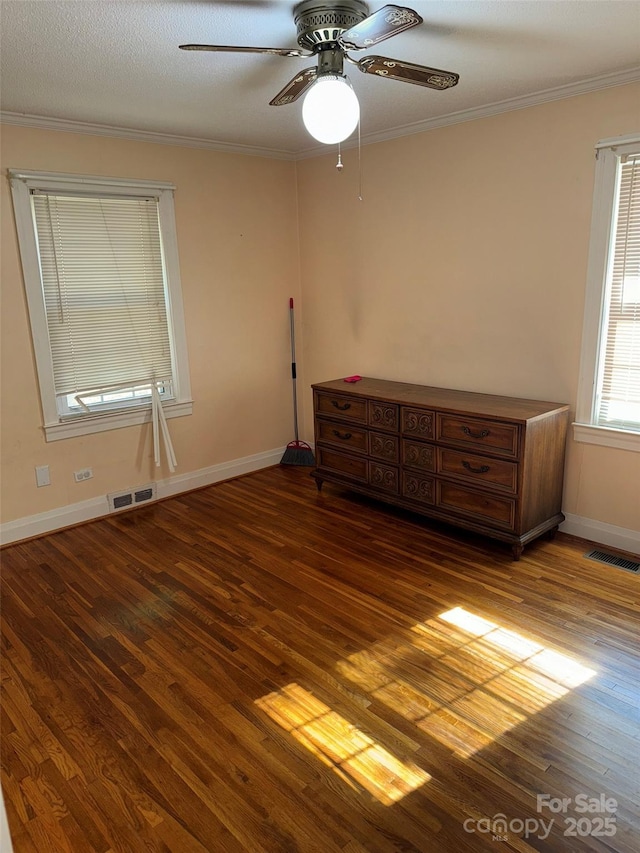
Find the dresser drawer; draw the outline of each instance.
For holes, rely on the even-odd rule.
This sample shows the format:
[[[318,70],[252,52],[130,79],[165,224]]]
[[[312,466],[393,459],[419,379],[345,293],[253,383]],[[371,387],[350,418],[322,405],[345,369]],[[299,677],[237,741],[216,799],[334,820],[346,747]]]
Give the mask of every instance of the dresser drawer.
[[[402,439],[402,462],[404,466],[430,472],[435,472],[436,468],[435,453],[435,446],[422,442],[409,439]]]
[[[417,472],[416,473],[404,471],[402,473],[402,496],[416,502],[427,505],[433,505],[435,501],[435,481],[433,477],[425,476]]]
[[[343,418],[355,422],[365,424],[367,423],[367,400],[361,398],[338,394],[334,395],[320,392],[316,392],[315,397],[315,410],[317,414],[335,418]]]
[[[382,433],[369,432],[369,455],[374,458],[394,463],[399,462],[399,439],[395,436]]]
[[[485,456],[478,456],[471,454],[439,447],[437,452],[438,464],[437,469],[439,473],[470,482],[480,483],[488,488],[493,488],[515,494],[517,490],[517,483],[518,467],[516,463]]]
[[[440,508],[446,508],[475,519],[508,529],[513,529],[515,522],[515,501],[510,499],[491,495],[485,492],[459,486],[443,481],[438,481],[436,505]]]
[[[367,483],[368,479],[368,463],[365,457],[360,457],[352,456],[324,447],[319,446],[316,449],[317,463],[318,469],[326,469],[345,478],[358,482]]]
[[[380,429],[390,430],[396,432],[398,431],[399,418],[399,407],[395,404],[373,401],[369,401],[368,410],[368,421],[370,426]]]
[[[438,413],[437,420],[437,441],[465,446],[478,450],[482,448],[488,452],[494,452],[513,457],[518,456],[519,442],[519,429],[517,425],[513,424],[447,415]]]
[[[403,434],[417,436],[426,439],[433,439],[435,434],[435,417],[434,412],[403,407],[401,408],[401,426]]]
[[[361,428],[338,422],[327,421],[319,419],[317,421],[317,441],[343,447],[351,452],[366,453],[368,448],[367,431]]]
[[[374,461],[369,461],[369,482],[372,487],[390,493],[398,495],[399,491],[399,475],[397,467],[382,464]]]

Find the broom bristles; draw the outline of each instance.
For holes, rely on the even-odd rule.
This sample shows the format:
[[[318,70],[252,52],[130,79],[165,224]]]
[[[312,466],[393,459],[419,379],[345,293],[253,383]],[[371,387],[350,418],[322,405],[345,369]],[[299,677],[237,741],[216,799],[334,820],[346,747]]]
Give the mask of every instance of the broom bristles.
[[[315,458],[310,445],[303,441],[296,440],[289,443],[281,460],[280,464],[284,464],[306,466],[315,466]]]

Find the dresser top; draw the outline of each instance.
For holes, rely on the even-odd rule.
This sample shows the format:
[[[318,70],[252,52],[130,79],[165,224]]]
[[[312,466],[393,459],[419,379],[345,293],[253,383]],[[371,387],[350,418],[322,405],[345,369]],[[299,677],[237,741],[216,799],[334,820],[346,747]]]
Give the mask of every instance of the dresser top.
[[[313,388],[319,391],[343,394],[349,396],[383,400],[404,405],[418,405],[441,411],[459,412],[519,421],[526,421],[554,412],[568,411],[568,406],[564,404],[447,389],[364,377],[359,382],[348,383],[341,379],[314,384]]]

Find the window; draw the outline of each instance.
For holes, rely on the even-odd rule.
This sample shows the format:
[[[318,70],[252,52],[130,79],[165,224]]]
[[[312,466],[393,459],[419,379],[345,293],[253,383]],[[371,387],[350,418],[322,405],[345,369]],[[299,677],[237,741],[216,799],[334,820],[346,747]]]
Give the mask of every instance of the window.
[[[594,198],[577,415],[574,433],[577,440],[640,451],[640,138],[626,138],[600,143],[597,149],[596,180]]]
[[[190,391],[173,207],[173,187],[168,184],[9,170],[11,180],[47,440],[53,440],[142,422],[151,418],[152,389],[156,388],[167,418],[191,413]]]

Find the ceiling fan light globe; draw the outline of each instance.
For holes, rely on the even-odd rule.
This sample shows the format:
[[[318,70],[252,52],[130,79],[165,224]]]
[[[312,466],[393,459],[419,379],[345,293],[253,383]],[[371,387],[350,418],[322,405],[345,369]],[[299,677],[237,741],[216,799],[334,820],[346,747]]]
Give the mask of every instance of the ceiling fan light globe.
[[[318,141],[324,144],[333,144],[344,141],[351,135],[358,125],[360,114],[359,102],[355,93],[345,78],[337,75],[322,75],[305,96],[302,109],[303,121],[308,132]]]

